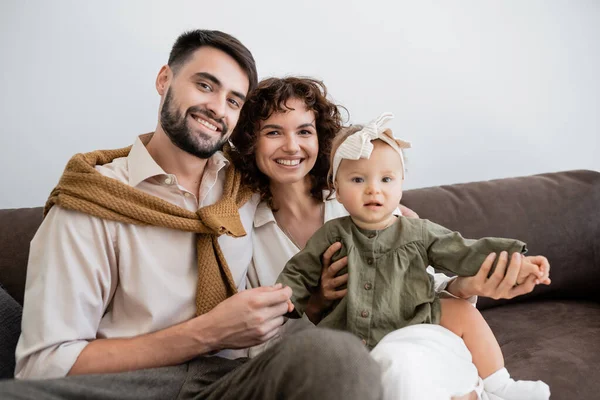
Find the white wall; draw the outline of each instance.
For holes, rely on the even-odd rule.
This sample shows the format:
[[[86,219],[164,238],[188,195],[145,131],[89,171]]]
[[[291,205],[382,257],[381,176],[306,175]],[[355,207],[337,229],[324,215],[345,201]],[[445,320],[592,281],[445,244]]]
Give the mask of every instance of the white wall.
[[[430,1],[325,1],[238,0],[220,1],[43,1],[3,0],[0,4],[0,172],[0,208],[42,205],[72,153],[130,145],[137,134],[155,129],[159,98],[154,89],[155,77],[177,35],[187,29],[201,28],[218,29],[234,34],[254,52],[261,77],[286,74],[313,75],[326,81],[334,98],[350,110],[351,122],[364,122],[387,110],[397,114],[392,126],[397,135],[411,141],[407,186],[411,188],[581,168],[600,170],[600,76],[600,2],[594,0]]]

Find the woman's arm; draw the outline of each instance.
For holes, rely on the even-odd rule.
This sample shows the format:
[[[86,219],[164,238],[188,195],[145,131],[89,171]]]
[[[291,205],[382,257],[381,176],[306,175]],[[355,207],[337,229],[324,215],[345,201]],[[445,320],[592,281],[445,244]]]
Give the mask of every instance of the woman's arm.
[[[495,299],[510,299],[525,294],[530,293],[536,285],[536,276],[532,274],[523,284],[516,285],[517,277],[521,267],[522,257],[517,253],[513,254],[509,264],[507,252],[502,252],[496,265],[496,269],[492,275],[487,277],[496,257],[495,253],[489,254],[482,264],[478,273],[471,277],[459,277],[451,281],[445,289],[452,294],[460,298],[469,298],[473,296],[478,296],[489,297]]]
[[[401,204],[399,206],[402,216],[409,218],[419,218],[419,216],[416,212],[409,208]]]

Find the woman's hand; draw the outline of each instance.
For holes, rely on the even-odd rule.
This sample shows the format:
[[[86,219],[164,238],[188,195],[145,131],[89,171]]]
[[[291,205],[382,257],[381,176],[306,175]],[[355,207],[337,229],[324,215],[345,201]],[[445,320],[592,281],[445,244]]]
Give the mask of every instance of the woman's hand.
[[[401,204],[399,206],[402,216],[409,218],[419,218],[419,216],[416,212],[409,208]]]
[[[343,298],[347,293],[347,288],[339,290],[337,289],[348,282],[348,273],[336,277],[337,273],[347,265],[347,256],[331,264],[331,259],[335,253],[341,249],[342,245],[339,241],[329,247],[322,256],[322,271],[319,289],[310,296],[305,312],[310,321],[316,324],[320,322],[322,314],[332,305],[334,301]]]
[[[478,296],[489,297],[495,299],[510,299],[523,294],[530,293],[536,285],[537,275],[531,274],[522,284],[516,285],[518,276],[520,271],[523,257],[518,253],[513,253],[510,262],[507,268],[508,256],[506,252],[501,252],[496,268],[493,274],[488,278],[489,273],[496,257],[496,253],[489,254],[484,261],[479,271],[475,276],[469,277],[459,277],[450,283],[446,289],[447,291],[460,298],[468,298],[474,296]]]

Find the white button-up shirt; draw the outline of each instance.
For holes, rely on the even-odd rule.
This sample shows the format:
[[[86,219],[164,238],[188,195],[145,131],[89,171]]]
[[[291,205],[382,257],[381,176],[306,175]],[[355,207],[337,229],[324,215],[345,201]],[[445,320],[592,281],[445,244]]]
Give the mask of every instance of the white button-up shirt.
[[[198,273],[197,268],[196,234],[162,227],[135,225],[105,220],[82,213],[53,206],[31,242],[26,284],[21,336],[16,351],[16,378],[48,378],[65,376],[89,341],[99,338],[131,337],[163,329],[195,317],[195,303]],[[218,151],[206,164],[199,193],[191,193],[178,184],[176,176],[167,173],[156,163],[138,137],[129,155],[97,168],[100,173],[191,211],[215,203],[221,198],[228,160]],[[252,224],[259,197],[255,196],[238,210],[247,235],[237,239],[222,234],[218,241],[239,290],[246,288],[246,273],[252,257]],[[217,355],[233,358],[247,355],[245,351],[225,350]]]

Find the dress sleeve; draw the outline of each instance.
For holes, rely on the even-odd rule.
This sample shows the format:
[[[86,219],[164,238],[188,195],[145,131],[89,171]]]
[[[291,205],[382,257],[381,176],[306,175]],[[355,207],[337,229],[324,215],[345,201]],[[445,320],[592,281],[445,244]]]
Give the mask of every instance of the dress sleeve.
[[[427,272],[433,276],[434,280],[434,289],[436,293],[438,293],[440,298],[450,298],[461,299],[453,294],[447,290],[448,285],[457,278],[456,276],[452,277],[447,276],[443,273],[436,273],[433,267],[429,266],[427,268]],[[474,306],[477,304],[478,296],[472,296],[462,300],[465,300]]]
[[[430,265],[437,269],[456,274],[460,276],[473,276],[478,272],[483,262],[489,253],[496,252],[506,251],[510,254],[515,252],[526,253],[526,244],[516,239],[509,239],[488,237],[477,240],[463,238],[460,233],[452,231],[446,228],[424,219],[423,230],[423,235]],[[493,273],[496,264],[494,263],[490,272]]]
[[[318,287],[322,269],[322,265],[321,256],[333,242],[328,233],[330,225],[328,222],[316,232],[308,241],[304,249],[298,253],[288,261],[278,278],[277,282],[290,287],[293,292],[291,300],[295,307],[294,311],[289,316],[293,318],[298,318],[303,315],[312,292]]]
[[[95,339],[101,319],[115,291],[118,273],[115,248],[109,232],[109,222],[81,213],[54,206],[48,214],[31,242],[26,281],[22,322],[22,332],[17,346],[15,377],[20,378],[53,378],[67,375],[81,352],[90,341]]]

